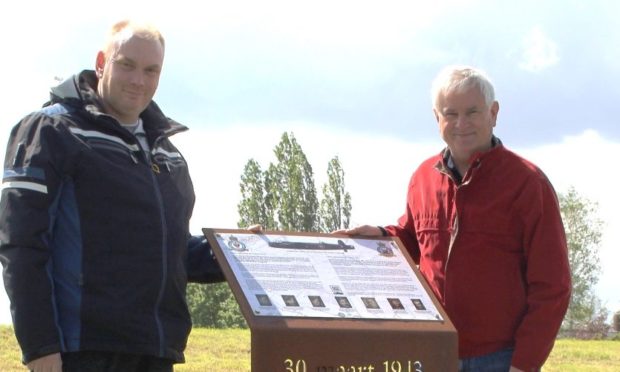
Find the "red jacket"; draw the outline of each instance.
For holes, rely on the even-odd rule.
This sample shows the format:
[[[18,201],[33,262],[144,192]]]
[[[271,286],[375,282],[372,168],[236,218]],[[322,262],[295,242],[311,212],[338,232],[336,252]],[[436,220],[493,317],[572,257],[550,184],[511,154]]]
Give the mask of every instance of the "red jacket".
[[[460,184],[456,183],[441,154],[426,160],[414,173],[409,184],[406,211],[396,226],[387,226],[386,230],[392,235],[398,236],[419,263],[420,269],[458,330],[460,359],[481,355],[514,346],[512,365],[523,370],[529,370],[541,367],[549,355],[569,302],[571,286],[566,240],[557,199],[552,186],[544,174],[535,165],[511,152],[500,144],[490,150],[472,157],[471,166]]]

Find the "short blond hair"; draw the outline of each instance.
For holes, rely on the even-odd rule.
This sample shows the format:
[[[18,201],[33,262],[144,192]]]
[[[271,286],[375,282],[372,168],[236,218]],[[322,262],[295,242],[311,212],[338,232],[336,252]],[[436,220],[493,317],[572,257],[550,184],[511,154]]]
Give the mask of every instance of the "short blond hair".
[[[104,46],[104,52],[107,54],[113,50],[112,48],[117,49],[120,44],[133,36],[136,36],[143,39],[159,41],[159,42],[165,52],[165,41],[160,31],[154,25],[144,22],[138,22],[126,19],[127,20],[122,20],[114,24],[111,28],[107,36]]]

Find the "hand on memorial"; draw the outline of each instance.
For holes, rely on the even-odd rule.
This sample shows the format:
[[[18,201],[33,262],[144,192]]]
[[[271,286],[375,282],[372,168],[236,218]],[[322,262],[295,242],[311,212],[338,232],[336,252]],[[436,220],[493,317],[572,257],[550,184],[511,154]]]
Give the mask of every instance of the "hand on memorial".
[[[335,234],[343,234],[352,236],[356,235],[363,236],[382,236],[382,233],[379,227],[370,225],[363,225],[352,228],[337,230],[330,233]]]
[[[62,360],[59,352],[53,354],[47,355],[40,358],[34,360],[27,364],[27,368],[32,371],[37,372],[62,372]]]
[[[261,224],[254,224],[249,226],[248,225],[247,230],[248,230],[255,233],[259,233],[263,231],[263,228]]]

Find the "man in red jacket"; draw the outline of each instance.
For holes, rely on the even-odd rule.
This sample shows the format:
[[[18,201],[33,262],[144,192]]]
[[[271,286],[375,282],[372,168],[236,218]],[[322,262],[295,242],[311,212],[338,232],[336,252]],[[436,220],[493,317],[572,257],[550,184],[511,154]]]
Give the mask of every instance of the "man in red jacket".
[[[571,287],[566,240],[556,194],[548,179],[535,165],[506,149],[493,133],[499,109],[491,82],[481,71],[464,65],[445,68],[437,77],[432,87],[433,109],[443,139],[448,146],[440,153],[424,161],[414,173],[409,183],[406,210],[396,225],[383,227],[366,225],[337,232],[365,236],[391,235],[399,237],[418,264],[421,271],[457,328],[459,339],[459,371],[538,371],[548,357],[569,303]]]

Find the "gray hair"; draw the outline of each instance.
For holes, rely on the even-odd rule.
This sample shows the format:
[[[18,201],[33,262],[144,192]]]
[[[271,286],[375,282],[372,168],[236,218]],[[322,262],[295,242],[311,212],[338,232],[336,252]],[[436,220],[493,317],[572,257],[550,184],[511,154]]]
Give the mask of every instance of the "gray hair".
[[[460,66],[456,65],[444,68],[437,76],[433,82],[431,90],[431,97],[433,108],[438,109],[437,105],[439,97],[451,92],[467,89],[474,87],[478,88],[484,97],[488,108],[495,100],[495,95],[494,88],[490,80],[484,72],[473,67],[467,66]]]

